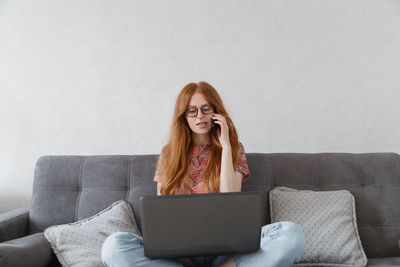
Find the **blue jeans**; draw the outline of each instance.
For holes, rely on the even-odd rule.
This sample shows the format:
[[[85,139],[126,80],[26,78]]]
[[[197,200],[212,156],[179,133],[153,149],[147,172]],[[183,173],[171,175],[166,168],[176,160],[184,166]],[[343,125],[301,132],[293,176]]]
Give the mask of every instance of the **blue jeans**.
[[[161,259],[152,259],[145,256],[142,237],[126,232],[119,232],[111,234],[104,242],[102,248],[102,256],[103,264],[107,267],[144,266],[148,267],[153,266],[177,267],[188,266],[207,266],[216,267],[223,263],[231,258],[236,266],[250,267],[265,266],[280,266],[278,267],[290,266],[295,262],[300,261],[305,247],[305,242],[304,233],[298,225],[291,222],[278,222],[273,224],[263,225],[261,233],[260,249],[254,252],[246,254],[196,257],[188,257]]]

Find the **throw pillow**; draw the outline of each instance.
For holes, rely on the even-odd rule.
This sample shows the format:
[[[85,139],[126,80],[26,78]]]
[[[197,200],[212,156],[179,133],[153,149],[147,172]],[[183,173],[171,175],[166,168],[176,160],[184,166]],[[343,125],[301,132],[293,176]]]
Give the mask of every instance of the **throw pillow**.
[[[270,191],[269,197],[270,201],[271,222],[286,221],[290,221],[299,225],[305,233],[306,245],[304,253],[300,263],[294,264],[297,266],[366,266],[367,262],[367,258],[362,247],[357,228],[354,197],[348,190],[330,191],[323,191],[299,190],[283,187],[278,187]]]
[[[89,218],[72,223],[52,226],[44,230],[44,235],[49,242],[54,252],[62,266],[103,266],[101,258],[101,247],[107,236],[114,232],[130,232],[141,236],[136,224],[133,212],[130,206],[127,202],[121,200],[114,203],[104,210]]]

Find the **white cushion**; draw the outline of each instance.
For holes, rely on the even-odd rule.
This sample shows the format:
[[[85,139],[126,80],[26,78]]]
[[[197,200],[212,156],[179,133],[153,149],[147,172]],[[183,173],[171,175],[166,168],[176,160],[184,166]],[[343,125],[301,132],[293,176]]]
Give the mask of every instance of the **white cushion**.
[[[290,221],[299,225],[305,233],[306,245],[304,253],[300,263],[295,264],[295,266],[366,266],[367,262],[367,258],[362,247],[357,227],[355,208],[355,201],[353,196],[348,190],[330,191],[325,191],[297,190],[285,187],[278,187],[270,191],[270,202],[271,222],[286,221]]]
[[[130,206],[127,202],[121,200],[114,203],[104,210],[89,218],[72,223],[52,226],[44,230],[44,235],[49,242],[54,252],[62,266],[103,266],[101,258],[101,248],[104,241],[111,233],[118,232],[130,232],[141,236],[136,223],[133,212]]]

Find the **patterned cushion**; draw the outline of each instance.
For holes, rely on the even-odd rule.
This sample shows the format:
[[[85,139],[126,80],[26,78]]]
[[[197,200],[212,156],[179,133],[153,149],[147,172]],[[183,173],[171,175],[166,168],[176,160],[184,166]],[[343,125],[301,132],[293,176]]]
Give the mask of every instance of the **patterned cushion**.
[[[47,228],[44,232],[45,237],[49,242],[54,252],[62,266],[103,266],[101,258],[101,248],[103,243],[107,236],[114,232],[130,232],[139,235],[141,235],[136,225],[135,219],[129,203],[121,200],[112,204],[112,205],[95,215],[89,218],[69,224],[58,225]]]
[[[357,228],[355,208],[355,201],[353,196],[348,190],[330,191],[323,191],[317,192],[309,190],[297,190],[285,187],[278,187],[270,191],[270,198],[271,222],[286,221],[291,221],[299,225],[303,230],[305,234],[306,246],[301,262],[294,266],[366,266],[367,259],[361,244]]]

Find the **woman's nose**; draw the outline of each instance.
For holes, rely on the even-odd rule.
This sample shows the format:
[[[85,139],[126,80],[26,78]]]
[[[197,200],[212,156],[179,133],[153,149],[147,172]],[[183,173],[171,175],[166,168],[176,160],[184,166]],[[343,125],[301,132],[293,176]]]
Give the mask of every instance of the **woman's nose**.
[[[204,115],[202,111],[200,110],[198,110],[198,112],[197,117],[198,117],[202,118]]]

